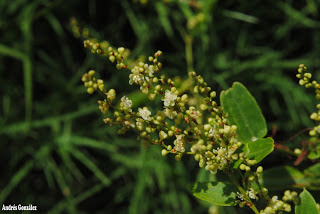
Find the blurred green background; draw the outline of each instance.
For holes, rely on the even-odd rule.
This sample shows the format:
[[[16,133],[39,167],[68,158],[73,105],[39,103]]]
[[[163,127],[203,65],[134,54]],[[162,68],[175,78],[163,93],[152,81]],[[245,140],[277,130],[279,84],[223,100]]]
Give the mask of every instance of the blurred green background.
[[[89,96],[81,82],[81,76],[90,69],[95,69],[104,78],[107,88],[115,88],[118,94],[124,94],[137,89],[128,85],[128,73],[117,71],[109,61],[83,48],[82,40],[74,37],[69,22],[70,17],[76,17],[80,26],[88,28],[93,36],[100,40],[106,40],[116,47],[123,46],[130,49],[132,58],[151,55],[158,50],[163,50],[163,70],[170,76],[187,77],[187,69],[193,69],[204,77],[210,86],[219,92],[231,86],[234,81],[241,81],[256,98],[267,120],[270,133],[273,127],[277,127],[276,141],[286,139],[305,127],[312,127],[312,122],[308,116],[315,110],[315,102],[313,92],[298,86],[295,75],[298,64],[305,63],[316,79],[320,81],[320,0],[241,1],[231,0],[220,1],[216,0],[152,0],[146,1],[114,0],[70,1],[54,0],[0,0],[0,133],[1,137],[0,144],[1,177],[0,182],[0,204],[38,205],[39,213],[208,213],[209,205],[200,202],[191,195],[189,188],[193,181],[208,179],[208,173],[201,170],[191,158],[185,156],[181,162],[176,162],[172,156],[162,158],[160,146],[142,148],[131,134],[120,136],[116,134],[116,128],[105,125],[97,105],[98,95]],[[281,163],[291,164],[295,161],[281,156],[276,160],[272,156],[264,162],[266,168]],[[219,213],[238,213],[235,208],[221,209]]]

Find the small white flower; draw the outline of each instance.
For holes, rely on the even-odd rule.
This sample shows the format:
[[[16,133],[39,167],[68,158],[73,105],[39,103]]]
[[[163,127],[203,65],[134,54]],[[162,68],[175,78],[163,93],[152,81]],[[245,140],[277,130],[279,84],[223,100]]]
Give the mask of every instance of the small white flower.
[[[200,117],[200,112],[198,111],[193,107],[194,108],[190,107],[189,109],[189,113],[190,117],[191,117],[196,120]]]
[[[151,116],[150,118],[151,113],[148,109],[147,107],[142,108],[144,109],[139,108],[138,110],[140,115],[144,120],[149,121],[151,120]]]
[[[185,152],[185,142],[183,138],[184,138],[184,134],[180,134],[182,135],[176,135],[176,140],[174,142],[175,148],[174,146],[175,150],[177,150],[179,152],[183,152],[181,153]]]
[[[177,95],[168,90],[167,91],[166,89],[164,98],[161,99],[164,101],[164,106],[168,107],[170,106],[174,106],[175,104],[175,100],[177,99]]]
[[[132,106],[132,102],[128,97],[124,96],[121,98],[121,103],[120,105],[125,108],[126,111],[130,112],[132,111],[131,106]]]
[[[154,69],[153,71],[153,66],[151,65],[147,66],[144,67],[146,67],[145,70],[147,74],[149,77],[153,77]]]
[[[132,85],[134,83],[138,84],[143,81],[144,77],[139,71],[138,69],[132,69],[132,71],[130,72],[132,72],[129,76],[129,84]]]
[[[253,188],[249,188],[251,189],[247,191],[247,195],[252,199],[258,199],[258,197],[257,197],[254,189]]]
[[[210,132],[208,132],[210,137],[213,137],[215,133],[216,132],[214,127],[211,127],[209,131]]]
[[[165,112],[164,112],[167,117],[171,119],[173,119],[177,114],[177,112],[171,109],[165,108]]]

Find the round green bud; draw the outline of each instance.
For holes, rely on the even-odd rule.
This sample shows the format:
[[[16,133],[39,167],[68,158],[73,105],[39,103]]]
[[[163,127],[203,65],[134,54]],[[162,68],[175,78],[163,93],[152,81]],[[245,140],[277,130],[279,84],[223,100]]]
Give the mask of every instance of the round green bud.
[[[245,164],[241,164],[239,168],[242,170],[245,170],[247,166]]]
[[[261,166],[259,166],[256,171],[258,173],[262,173],[263,171],[263,167]]]
[[[116,67],[119,71],[122,67],[122,64],[117,64]]]
[[[94,70],[90,70],[88,73],[88,74],[91,78],[95,73],[95,71]]]
[[[87,89],[87,93],[92,94],[94,91],[95,90],[91,87],[90,87],[88,88]]]
[[[109,59],[113,64],[115,61],[115,56],[113,55],[112,54],[109,58]]]
[[[116,93],[114,89],[110,89],[107,94],[108,99],[111,101],[113,101],[115,99],[116,95]]]
[[[210,93],[210,97],[213,98],[217,97],[216,96],[216,92],[214,91],[213,91]]]
[[[237,126],[236,125],[232,125],[231,127],[231,131],[234,132],[237,130]]]
[[[162,149],[161,154],[162,152],[162,156],[165,156],[169,153],[166,149]]]
[[[314,112],[314,113],[311,114],[310,117],[312,120],[319,120],[318,114]]]
[[[104,91],[105,87],[104,89],[104,84],[100,84],[99,87],[100,91]]]
[[[268,192],[268,188],[267,190],[264,186],[262,189],[262,193],[265,194],[269,193]]]
[[[123,47],[119,47],[118,50],[119,53],[122,54],[123,54],[123,53],[125,50],[125,48]]]
[[[167,133],[163,132],[165,131],[161,131],[160,130],[159,135],[160,140],[166,139],[168,137]]]
[[[291,212],[291,206],[288,204],[283,204],[287,206],[283,206],[285,212]]]
[[[209,151],[208,151],[205,153],[208,158],[210,158],[215,155],[211,152]]]
[[[231,158],[234,160],[238,160],[239,157],[238,154],[232,154]]]
[[[269,206],[267,207],[266,207],[264,211],[266,214],[270,214],[274,213],[273,209]]]
[[[170,145],[168,145],[167,148],[168,151],[171,151],[172,150],[172,146]]]
[[[204,126],[204,130],[207,131],[209,131],[211,129],[211,125],[209,124],[205,124]]]
[[[193,90],[195,94],[196,93],[199,93],[199,87],[197,86],[195,86]]]
[[[209,107],[205,104],[201,104],[200,107],[201,110],[204,111]]]
[[[301,86],[305,84],[305,82],[302,78],[301,80],[300,78],[299,83]]]
[[[315,130],[311,130],[310,132],[309,130],[309,135],[311,136],[315,136],[316,135],[316,131]]]
[[[302,151],[300,150],[302,149],[296,148],[295,147],[294,152],[296,155],[300,155]]]

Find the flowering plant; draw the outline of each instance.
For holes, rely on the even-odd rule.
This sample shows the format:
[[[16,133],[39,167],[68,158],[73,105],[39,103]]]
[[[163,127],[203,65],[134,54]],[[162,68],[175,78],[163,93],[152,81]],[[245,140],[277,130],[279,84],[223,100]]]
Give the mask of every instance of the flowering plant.
[[[185,80],[176,80],[163,72],[163,65],[160,59],[162,52],[158,51],[146,61],[129,61],[129,50],[122,47],[115,48],[105,43],[100,43],[94,39],[86,39],[83,45],[94,53],[107,57],[111,63],[116,63],[117,70],[129,70],[129,84],[138,86],[140,90],[150,101],[158,106],[158,111],[151,110],[148,105],[135,107],[133,98],[126,94],[118,97],[115,89],[106,89],[103,79],[98,78],[95,71],[91,70],[82,76],[82,81],[89,94],[96,92],[100,93],[103,99],[98,101],[99,108],[105,116],[104,122],[111,126],[119,126],[118,134],[123,134],[130,130],[136,132],[138,140],[146,147],[150,145],[158,145],[162,147],[162,156],[173,155],[178,162],[185,156],[193,156],[199,166],[212,174],[221,171],[220,176],[216,176],[215,181],[197,182],[193,185],[192,192],[195,197],[222,206],[233,206],[248,207],[255,213],[267,214],[272,213],[293,212],[292,205],[295,206],[295,213],[319,213],[319,206],[307,189],[318,190],[319,164],[315,164],[301,172],[297,169],[288,166],[282,167],[276,167],[266,172],[258,164],[273,151],[275,146],[274,141],[271,137],[266,137],[267,131],[267,124],[256,101],[243,84],[235,82],[231,88],[220,93],[220,105],[217,99],[217,94],[204,80],[202,76],[193,71],[189,71],[188,76]],[[306,156],[313,160],[319,158],[319,125],[309,131],[313,144],[309,147],[297,148],[293,152],[301,162]],[[300,85],[315,89],[316,97],[319,98],[320,90],[319,82],[310,80],[312,76],[304,65],[299,65],[297,77]],[[281,185],[288,187],[283,193],[282,198],[268,193],[268,187],[278,182],[273,178],[274,172],[292,179],[282,181]],[[312,120],[320,121],[320,111],[311,115]],[[297,187],[304,188],[300,194],[291,189]],[[289,148],[283,147],[287,152],[291,152]],[[298,180],[303,178],[303,182]]]

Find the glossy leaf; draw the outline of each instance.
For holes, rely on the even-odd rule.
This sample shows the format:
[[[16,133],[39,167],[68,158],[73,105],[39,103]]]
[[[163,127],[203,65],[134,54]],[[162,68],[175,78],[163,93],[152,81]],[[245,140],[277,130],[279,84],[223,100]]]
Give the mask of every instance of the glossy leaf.
[[[244,146],[244,151],[247,155],[249,159],[253,159],[259,162],[262,160],[269,154],[273,151],[274,146],[273,142],[274,143],[273,139],[269,137],[270,138],[261,138],[251,142],[247,143],[245,147]]]
[[[304,174],[307,179],[308,179],[309,183],[308,188],[314,190],[320,190],[320,163],[318,163],[311,166],[305,170],[304,169]]]
[[[198,198],[205,201],[222,206],[235,206],[236,204],[236,195],[237,189],[232,183],[228,182],[223,182],[216,181],[212,182],[196,182],[192,190],[193,195]]]
[[[307,214],[305,213],[312,214],[319,214],[318,209],[317,211],[316,203],[312,195],[305,189],[301,192],[303,193],[300,193],[299,198],[300,199],[299,204],[296,205],[295,209],[295,213],[298,214]]]
[[[272,190],[280,190],[287,189],[293,187],[303,187],[307,185],[308,185],[307,181],[303,173],[296,169],[290,166],[284,166],[280,167],[276,167],[268,169],[263,172],[261,177],[261,181],[266,188]]]
[[[246,88],[245,86],[238,82],[235,82],[231,88],[227,90],[222,92],[220,97],[222,106],[223,106],[225,111],[229,114],[228,120],[229,124],[237,125],[238,128],[237,133],[241,141],[245,143],[253,141],[253,139],[261,138],[265,136],[267,132],[267,127],[266,122],[256,101],[254,98]]]

